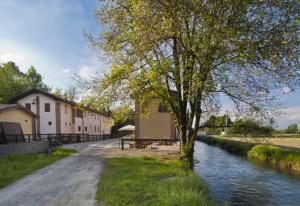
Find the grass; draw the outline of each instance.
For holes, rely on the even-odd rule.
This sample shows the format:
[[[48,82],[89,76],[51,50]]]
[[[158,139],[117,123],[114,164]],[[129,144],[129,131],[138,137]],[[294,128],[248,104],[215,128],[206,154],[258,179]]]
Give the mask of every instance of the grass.
[[[210,145],[214,145],[226,150],[227,151],[235,154],[242,155],[246,156],[248,151],[250,151],[255,145],[255,144],[230,140],[223,139],[210,136],[202,136],[197,139]]]
[[[191,206],[215,206],[216,204],[209,197],[207,187],[203,180],[191,171],[186,171],[183,167],[182,163],[178,160],[165,160],[146,157],[142,158],[136,158],[117,157],[108,160],[105,168],[102,174],[98,185],[98,189],[96,198],[102,206],[121,206],[125,205],[136,206]]]
[[[276,146],[262,145],[258,145],[254,147],[248,152],[248,157],[252,159],[254,159],[266,162],[266,163],[270,163],[276,167],[284,168],[295,172],[300,172],[300,152],[298,152],[286,150]]]
[[[58,149],[54,149],[51,155],[43,153],[30,154],[16,155],[12,155],[0,157],[0,189],[23,177],[27,175],[36,170],[46,166],[60,159],[69,156],[77,151],[73,149],[57,148]]]

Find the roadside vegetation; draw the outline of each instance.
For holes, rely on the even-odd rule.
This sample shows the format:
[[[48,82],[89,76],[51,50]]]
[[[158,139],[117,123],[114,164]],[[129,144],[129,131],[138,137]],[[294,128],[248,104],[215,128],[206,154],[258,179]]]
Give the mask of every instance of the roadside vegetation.
[[[208,144],[217,146],[231,153],[247,156],[250,159],[258,160],[270,164],[276,168],[281,168],[289,170],[293,172],[300,173],[300,152],[292,151],[275,146],[255,144],[254,143],[242,142],[231,140],[223,139],[215,137],[209,136],[202,136],[197,139]]]
[[[101,180],[98,185],[97,200],[102,206],[121,206],[125,205],[138,206],[147,206],[153,205],[160,206],[164,205],[173,206],[212,206],[217,204],[210,199],[206,185],[200,177],[183,167],[182,161],[176,160],[168,160],[155,158],[143,157],[136,158],[116,157],[108,160],[105,168],[101,175]]]
[[[44,167],[58,160],[77,152],[73,149],[59,148],[53,150],[52,154],[39,153],[35,154],[13,155],[6,156],[0,157],[0,189],[15,181],[27,175],[36,170]]]

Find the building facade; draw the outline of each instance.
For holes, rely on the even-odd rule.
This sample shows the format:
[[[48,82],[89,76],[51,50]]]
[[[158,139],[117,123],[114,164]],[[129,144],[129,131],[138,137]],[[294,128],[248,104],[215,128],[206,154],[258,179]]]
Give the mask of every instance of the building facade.
[[[177,139],[178,135],[171,113],[168,111],[166,106],[160,103],[153,101],[149,101],[145,104],[146,103],[142,104],[136,101],[135,112],[135,132],[136,138],[160,139]]]
[[[22,105],[37,115],[36,126],[36,130],[37,134],[85,134],[94,135],[111,134],[111,128],[114,124],[114,123],[111,117],[108,117],[101,113],[91,109],[87,108],[82,109],[74,102],[63,99],[52,94],[41,91],[36,89],[31,90],[26,92],[17,98],[18,103]],[[108,118],[111,120],[109,125],[105,126],[104,120]]]

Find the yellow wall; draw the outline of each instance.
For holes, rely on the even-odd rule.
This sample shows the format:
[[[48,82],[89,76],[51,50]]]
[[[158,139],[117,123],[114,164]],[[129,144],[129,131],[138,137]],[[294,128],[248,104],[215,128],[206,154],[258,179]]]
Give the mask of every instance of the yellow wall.
[[[149,108],[148,106],[149,112],[145,112],[149,114],[143,114],[139,112],[143,109],[139,108],[137,120],[138,122],[136,126],[137,132],[137,138],[151,138],[155,139],[159,138],[165,138],[169,139],[171,138],[175,138],[175,129],[173,123],[171,114],[168,112],[158,112],[158,107],[155,103],[153,104]]]
[[[29,114],[27,113],[22,110],[18,109],[9,109],[11,110],[0,111],[0,122],[15,122],[20,123],[24,134],[31,134],[34,132],[32,131],[33,117]]]

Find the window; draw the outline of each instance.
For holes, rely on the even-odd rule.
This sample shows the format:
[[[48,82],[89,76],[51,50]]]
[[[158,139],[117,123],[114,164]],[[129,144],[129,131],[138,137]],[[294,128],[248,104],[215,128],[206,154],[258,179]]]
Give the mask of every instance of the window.
[[[83,111],[79,109],[76,109],[76,117],[83,118]]]
[[[65,113],[68,113],[68,109],[66,104],[65,107]]]
[[[98,131],[97,129],[98,133],[100,130],[98,125]]]
[[[52,125],[52,122],[50,121],[49,120],[48,125]]]
[[[96,132],[96,127],[95,125],[94,132]]]
[[[81,126],[78,126],[78,131],[81,131]]]
[[[87,131],[87,127],[85,127],[85,131]]]
[[[31,103],[26,103],[25,105],[26,109],[31,111]]]
[[[71,126],[71,123],[69,123],[69,126]]]
[[[167,107],[166,105],[160,103],[159,105],[158,112],[162,113],[167,112],[168,112]]]
[[[67,123],[65,123],[65,126],[67,126]]]
[[[45,112],[50,112],[50,103],[45,103]]]

